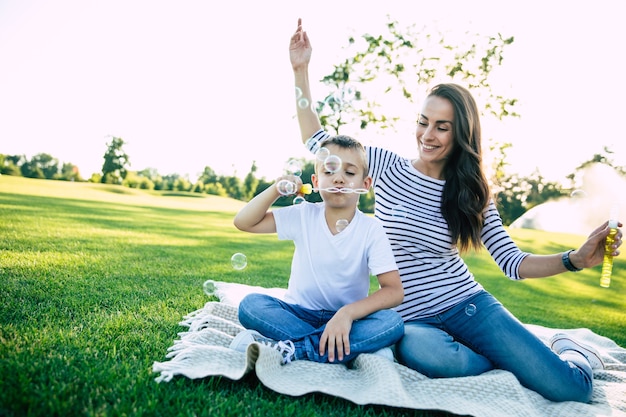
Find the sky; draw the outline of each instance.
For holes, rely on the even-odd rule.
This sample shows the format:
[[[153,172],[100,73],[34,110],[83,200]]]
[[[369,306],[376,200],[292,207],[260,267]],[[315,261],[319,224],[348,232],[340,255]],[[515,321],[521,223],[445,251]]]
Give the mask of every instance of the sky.
[[[0,0],[0,153],[32,156],[42,152],[78,166],[83,178],[101,170],[106,145],[113,136],[123,138],[133,171],[154,167],[162,175],[176,173],[195,179],[207,165],[219,174],[245,176],[255,160],[259,175],[271,179],[281,174],[286,160],[291,157],[311,157],[301,144],[295,114],[293,79],[288,56],[288,42],[301,16],[314,48],[310,69],[314,97],[321,98],[323,91],[319,80],[339,62],[349,35],[378,34],[389,16],[402,26],[435,27],[460,35],[468,31],[489,35],[515,36],[515,42],[506,49],[503,67],[498,70],[499,85],[511,96],[520,99],[516,110],[523,117],[485,130],[498,141],[513,143],[508,159],[513,171],[526,174],[538,169],[546,178],[561,181],[575,168],[609,145],[616,163],[626,166],[626,130],[620,125],[625,114],[626,3],[620,0],[572,1],[420,1],[321,0],[313,2],[241,0],[215,3],[208,0],[54,0]],[[373,144],[386,146],[410,157],[416,153],[413,133],[373,139]]]

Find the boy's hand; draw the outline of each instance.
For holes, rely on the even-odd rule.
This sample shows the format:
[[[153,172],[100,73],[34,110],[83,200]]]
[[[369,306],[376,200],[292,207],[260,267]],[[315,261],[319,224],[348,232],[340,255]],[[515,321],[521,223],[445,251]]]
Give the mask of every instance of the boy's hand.
[[[279,177],[275,180],[274,184],[277,188],[278,190],[278,185],[281,181],[285,180],[294,184],[295,184],[294,191],[294,192],[289,194],[285,194],[281,193],[283,195],[289,195],[300,194],[300,190],[302,189],[303,184],[302,180],[299,176],[295,175],[284,175]]]
[[[329,362],[334,362],[336,356],[341,361],[343,360],[344,356],[350,354],[350,345],[349,336],[353,320],[346,312],[343,308],[338,311],[335,314],[327,324],[320,340],[319,353],[323,356],[328,350],[328,358]]]

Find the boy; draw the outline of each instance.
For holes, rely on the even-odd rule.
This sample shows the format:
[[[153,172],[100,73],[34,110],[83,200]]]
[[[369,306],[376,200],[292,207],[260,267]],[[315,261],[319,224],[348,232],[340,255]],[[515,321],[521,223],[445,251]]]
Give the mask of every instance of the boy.
[[[404,297],[403,288],[389,242],[380,223],[356,209],[360,193],[349,191],[369,189],[371,185],[364,148],[359,142],[347,136],[336,136],[328,139],[322,144],[341,165],[331,167],[316,159],[315,173],[311,178],[314,188],[319,190],[323,203],[304,203],[269,211],[272,205],[280,195],[276,187],[269,187],[250,201],[235,217],[234,224],[240,230],[255,233],[277,233],[280,240],[293,240],[295,245],[288,287],[284,301],[261,294],[250,294],[243,299],[239,307],[239,320],[246,330],[237,335],[230,347],[243,352],[252,341],[277,349],[283,356],[283,363],[303,359],[319,362],[348,362],[361,353],[373,353],[393,344],[402,337],[404,330],[403,320],[392,308],[400,304]],[[368,296],[370,273],[377,276],[381,288]],[[302,181],[297,177],[289,177],[294,181],[300,186]]]

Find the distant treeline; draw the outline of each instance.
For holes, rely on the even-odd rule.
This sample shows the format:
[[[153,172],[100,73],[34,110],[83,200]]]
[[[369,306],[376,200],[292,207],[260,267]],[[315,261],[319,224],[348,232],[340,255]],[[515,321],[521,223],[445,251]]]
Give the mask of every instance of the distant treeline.
[[[244,201],[248,201],[271,185],[274,179],[256,178],[257,167],[254,161],[246,177],[217,175],[214,170],[207,166],[195,182],[190,181],[188,177],[177,174],[162,175],[152,168],[136,171],[128,171],[129,159],[122,149],[123,141],[114,137],[105,155],[102,173],[94,173],[87,181],[81,177],[78,167],[71,163],[59,163],[58,159],[44,153],[38,154],[29,160],[23,155],[0,155],[0,174],[43,179],[73,181],[86,181],[98,183],[116,184],[127,187],[148,190],[184,192],[210,194]],[[547,201],[570,195],[576,188],[576,184],[580,182],[580,175],[588,165],[597,163],[605,164],[615,169],[618,174],[625,177],[625,167],[614,165],[610,157],[612,151],[605,149],[605,154],[596,154],[589,160],[578,166],[567,178],[570,182],[569,186],[547,180],[537,171],[528,176],[507,173],[504,169],[506,154],[503,149],[492,187],[494,197],[504,224],[509,225],[528,210]],[[367,213],[374,213],[374,196],[371,192],[360,196],[359,209]],[[297,161],[302,168],[301,177],[304,183],[309,183],[314,170],[313,162],[301,159]],[[292,205],[294,197],[282,197],[276,202],[277,206]],[[315,202],[322,201],[316,192],[305,197],[307,201]]]
[[[193,182],[186,176],[175,174],[161,175],[156,169],[148,168],[138,171],[131,171],[126,169],[102,173],[94,173],[87,179],[82,177],[78,167],[71,163],[60,163],[58,159],[48,154],[40,153],[29,160],[23,155],[8,155],[0,154],[0,173],[4,175],[21,176],[31,178],[70,181],[115,184],[132,188],[148,190],[200,193],[232,198],[243,201],[248,201],[273,183],[274,178],[268,181],[264,178],[257,178],[255,174],[257,170],[256,163],[253,163],[249,173],[242,179],[236,175],[229,176],[219,175],[211,168],[207,166],[197,180]],[[312,162],[303,160],[298,160],[302,167],[301,179],[306,183],[310,183],[310,177],[314,170]],[[359,207],[363,212],[373,212],[373,195],[363,195]],[[294,197],[282,197],[275,203],[279,206],[291,205]],[[321,201],[317,193],[306,196],[307,201]]]

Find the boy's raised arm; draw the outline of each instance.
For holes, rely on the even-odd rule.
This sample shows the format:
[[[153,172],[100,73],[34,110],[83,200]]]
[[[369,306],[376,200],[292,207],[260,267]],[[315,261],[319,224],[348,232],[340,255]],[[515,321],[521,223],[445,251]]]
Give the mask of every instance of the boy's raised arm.
[[[233,222],[236,227],[240,230],[253,233],[276,233],[276,225],[274,217],[270,209],[273,204],[281,195],[278,190],[277,185],[281,180],[286,180],[295,184],[297,190],[300,190],[302,186],[302,181],[299,176],[291,175],[286,175],[280,177],[270,186],[247,203],[236,215]]]
[[[280,195],[274,184],[256,196],[245,205],[236,215],[233,222],[235,226],[240,230],[253,233],[276,233],[276,226],[273,214],[269,210],[272,205],[280,196]]]

